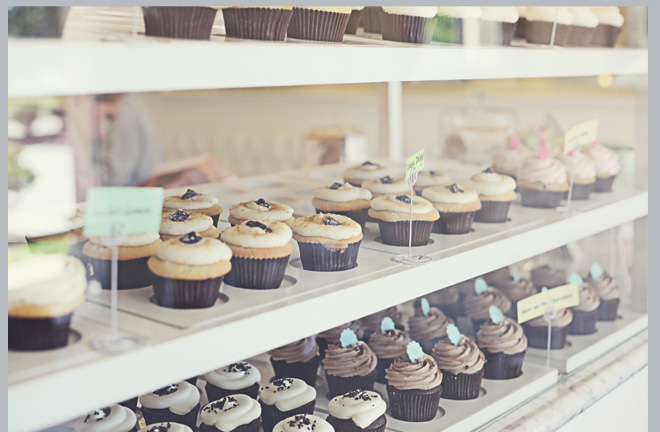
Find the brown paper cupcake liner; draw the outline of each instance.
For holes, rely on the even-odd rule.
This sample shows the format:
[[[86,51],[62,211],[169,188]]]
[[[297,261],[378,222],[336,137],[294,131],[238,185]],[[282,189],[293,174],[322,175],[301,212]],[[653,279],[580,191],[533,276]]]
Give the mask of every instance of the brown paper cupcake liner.
[[[617,175],[604,178],[597,178],[595,183],[594,183],[591,192],[611,192],[613,183]]]
[[[231,430],[231,432],[259,432],[261,429],[261,418],[257,417],[257,418],[250,422],[246,424],[241,425]],[[214,425],[208,425],[202,422],[198,428],[198,432],[219,432],[219,429]]]
[[[517,27],[517,23],[512,23],[493,21],[481,21],[480,26],[480,40],[482,45],[489,45],[510,46],[513,39],[514,34]]]
[[[583,311],[573,310],[573,319],[569,327],[569,334],[574,335],[588,335],[597,332],[596,325],[600,313],[598,309],[593,310],[595,311]]]
[[[261,290],[266,289],[278,289],[285,275],[285,271],[289,260],[290,254],[284,257],[259,259],[255,258],[231,257],[231,271],[225,275],[225,283],[235,287],[249,289]]]
[[[434,28],[433,40],[444,43],[459,44],[463,44],[463,18],[455,18],[444,16],[437,16],[435,30]]]
[[[432,420],[436,415],[438,411],[439,403],[443,389],[442,385],[429,390],[400,390],[387,384],[387,389],[390,405],[390,409],[392,417],[399,420],[413,422],[423,422]]]
[[[200,408],[200,404],[195,405],[189,412],[183,415],[173,414],[168,408],[160,409],[153,409],[142,406],[141,409],[144,419],[147,425],[155,423],[167,422],[171,422],[183,424],[194,430],[197,428],[197,418]]]
[[[601,300],[598,310],[599,312],[598,321],[615,321],[617,317],[617,313],[620,301],[621,300],[617,298],[612,300]]]
[[[313,400],[295,409],[287,411],[281,411],[274,406],[267,405],[260,401],[262,409],[261,418],[264,432],[271,432],[276,424],[289,417],[302,414],[313,414],[316,401]]]
[[[502,352],[495,353],[491,353],[487,350],[482,351],[486,358],[486,363],[484,369],[484,379],[501,380],[513,379],[522,375],[522,368],[526,350],[515,354],[506,354]]]
[[[122,260],[118,261],[118,265],[117,280],[118,290],[132,289],[145,287],[151,285],[152,281],[152,275],[147,265],[149,256],[130,260]],[[89,260],[94,272],[93,278],[97,280],[101,285],[103,289],[111,289],[111,260],[98,259],[89,257]]]
[[[324,211],[316,208],[316,213],[330,213],[344,216],[348,217],[359,224],[364,231],[368,216],[368,208],[352,211]]]
[[[223,277],[200,280],[182,280],[157,276],[153,274],[153,285],[156,301],[159,306],[177,309],[196,309],[212,307],[216,302]]]
[[[475,222],[486,223],[503,223],[507,221],[508,214],[511,203],[511,201],[495,201],[481,200],[482,208],[475,213],[474,220]]]
[[[609,25],[603,25],[599,24],[596,28],[592,37],[591,42],[591,46],[608,47],[615,47],[616,41],[622,30],[622,27],[616,27]]]
[[[405,15],[391,14],[384,12],[381,15],[381,31],[383,40],[422,44],[429,44],[432,38],[436,22],[435,18],[428,18]]]
[[[226,33],[226,37],[258,40],[283,41],[292,15],[292,10],[271,8],[247,7],[245,8],[223,8],[222,12],[225,24]]]
[[[330,399],[358,389],[367,390],[373,390],[377,372],[376,368],[368,374],[364,376],[342,377],[330,375],[326,372],[325,375],[329,390],[328,395]]]
[[[526,22],[527,24],[527,19],[522,17],[520,17],[517,23],[513,37],[516,39],[524,39],[525,30]]]
[[[594,184],[593,183],[589,184],[574,184],[572,189],[572,193],[571,200],[585,200],[589,199],[590,193]],[[568,199],[569,191],[565,191],[563,197],[564,199]]]
[[[383,384],[387,384],[385,376],[385,371],[390,367],[394,360],[389,358],[378,358],[376,370],[376,382]]]
[[[404,221],[390,222],[378,220],[381,241],[385,244],[395,246],[408,246],[410,237],[410,221]],[[413,220],[412,227],[412,246],[423,246],[428,244],[434,221],[417,221]]]
[[[383,414],[375,420],[369,425],[364,428],[357,426],[352,419],[340,419],[330,415],[325,420],[333,427],[335,432],[384,432],[387,424],[387,417]]]
[[[564,192],[562,191],[537,190],[533,189],[521,188],[519,190],[521,198],[521,204],[526,207],[547,208],[555,208],[559,206],[563,198]]]
[[[212,384],[207,381],[205,388],[208,397],[209,403],[231,395],[234,394],[241,394],[246,395],[256,400],[260,389],[259,383],[255,383],[247,388],[233,390],[223,389]]]
[[[382,7],[378,6],[374,7],[366,6],[363,10],[362,19],[361,17],[360,25],[364,30],[366,32],[371,33],[375,33],[380,34],[381,30],[381,20],[380,16],[383,10]]]
[[[589,46],[593,37],[595,33],[596,28],[591,28],[579,26],[572,26],[572,28],[567,39],[566,45],[571,46]]]
[[[217,11],[215,8],[203,7],[176,7],[150,6],[148,7],[142,7],[145,27],[145,34],[149,36],[164,37],[186,39],[210,39],[212,27]]]
[[[528,346],[534,348],[547,350],[548,336],[548,330],[547,326],[532,326],[528,324],[523,324],[524,332],[528,340]],[[551,327],[551,344],[550,349],[554,350],[561,349],[565,347],[567,337],[570,325],[563,327]]]
[[[293,38],[317,41],[337,42],[341,42],[347,25],[350,14],[323,11],[294,7],[293,12],[287,33],[288,37]]]
[[[43,350],[64,347],[68,343],[72,313],[58,317],[40,318],[8,317],[8,348],[11,350]]]
[[[468,400],[475,399],[479,396],[482,379],[484,376],[485,369],[484,369],[472,374],[465,374],[463,373],[455,374],[448,371],[442,370],[443,376],[442,384],[443,388],[442,397],[444,399],[457,400]]]
[[[436,233],[447,234],[451,235],[465,234],[470,232],[471,228],[476,212],[450,213],[445,213],[441,212],[439,220],[435,221],[432,232]]]
[[[339,271],[348,270],[356,267],[359,248],[361,241],[349,244],[347,248],[342,249],[326,248],[323,244],[298,242],[300,253],[300,257],[303,269],[315,271]]]
[[[296,378],[301,379],[314,388],[316,385],[318,370],[321,360],[321,356],[318,355],[306,362],[300,362],[288,363],[283,360],[273,360],[271,356],[270,361],[275,373],[275,378]]]
[[[356,34],[358,28],[363,14],[363,9],[361,10],[352,10],[346,27],[345,34]]]
[[[525,25],[525,38],[528,43],[547,45],[551,43],[553,23],[552,22],[532,21],[528,21]],[[557,24],[554,42],[554,45],[561,46],[565,46],[571,31],[571,26],[562,24]]]

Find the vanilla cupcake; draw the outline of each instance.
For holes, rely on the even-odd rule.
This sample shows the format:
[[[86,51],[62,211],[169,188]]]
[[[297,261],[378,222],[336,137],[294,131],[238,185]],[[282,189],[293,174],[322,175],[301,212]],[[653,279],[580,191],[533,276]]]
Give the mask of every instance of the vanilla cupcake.
[[[432,6],[383,6],[383,13],[381,13],[381,28],[383,41],[384,40],[422,44],[429,44],[432,38],[436,23],[435,16],[438,8]]]
[[[333,42],[342,42],[343,38],[351,13],[351,7],[345,6],[302,6],[298,7],[293,7],[293,14],[291,18],[287,32],[287,37],[292,38],[318,41]]]
[[[200,406],[200,392],[196,387],[186,381],[182,381],[177,383],[167,385],[150,393],[144,394],[139,397],[142,412],[145,422],[148,424],[164,422],[174,422],[182,424],[195,429],[197,425],[197,417]]]
[[[598,25],[591,40],[591,46],[614,47],[617,39],[621,32],[624,21],[624,18],[617,6],[606,6],[604,7],[593,7],[591,8],[598,20]]]
[[[213,225],[217,227],[219,217],[223,210],[219,204],[217,198],[197,192],[189,188],[182,196],[168,196],[163,199],[163,211],[183,210],[189,213],[199,213],[210,216],[213,221]]]
[[[280,423],[287,418],[304,414],[312,414],[314,411],[317,393],[315,389],[307,384],[302,380],[294,378],[277,378],[262,389],[259,394],[259,399],[262,409],[262,422],[264,432],[277,431]]]
[[[266,6],[254,7],[235,6],[231,7],[222,7],[222,12],[225,26],[226,36],[232,38],[277,41],[284,41],[293,10],[292,6],[280,6],[276,7]]]
[[[389,171],[385,167],[379,164],[366,161],[360,165],[348,168],[343,173],[343,180],[355,186],[362,186],[363,182],[367,180],[376,180],[387,175]]]
[[[157,304],[161,306],[180,309],[188,309],[205,308],[213,306],[217,299],[223,276],[231,270],[232,250],[219,240],[201,237],[197,233],[191,232],[176,239],[169,240],[158,247],[156,253],[148,260],[148,267],[153,275],[153,287]]]
[[[495,151],[492,157],[493,159],[492,169],[495,173],[511,176],[515,181],[516,179],[517,172],[521,169],[529,155],[529,150],[523,146],[520,139],[516,134],[510,137],[508,147]]]
[[[474,6],[443,6],[437,8],[437,21],[434,34],[433,39],[440,42],[456,44],[464,44],[464,29],[467,23],[471,22],[478,26],[478,20],[481,16],[483,8]]]
[[[474,221],[478,222],[493,223],[502,223],[507,221],[508,212],[511,204],[517,197],[515,192],[516,186],[515,180],[511,177],[495,173],[491,168],[487,169],[475,175],[468,181],[465,184],[475,190],[479,195],[482,207],[475,214]]]
[[[488,45],[497,45],[510,46],[516,29],[519,18],[518,10],[512,6],[500,6],[498,7],[482,7],[480,30],[481,43]]]
[[[596,172],[596,181],[592,188],[592,192],[610,192],[612,189],[612,185],[621,168],[618,155],[613,151],[599,144],[596,140],[592,145],[583,152],[594,161]]]
[[[360,187],[356,187],[347,182],[343,184],[336,182],[329,186],[319,187],[314,189],[312,204],[314,205],[317,213],[330,213],[342,215],[350,218],[357,222],[364,229],[366,222],[372,196],[370,191]]]
[[[571,176],[573,181],[572,194],[572,199],[581,200],[588,199],[593,186],[596,181],[596,171],[594,162],[590,157],[580,152],[576,154],[561,154],[557,159],[562,163],[566,169],[568,178],[570,184]],[[569,192],[565,192],[566,199]]]
[[[554,45],[562,46],[566,45],[571,29],[571,25],[573,22],[573,15],[568,11],[568,7],[564,6],[550,7],[551,6],[537,7],[530,7],[526,9],[525,39],[530,43],[548,45],[551,43],[554,23],[556,20],[557,24],[554,41]]]
[[[235,394],[215,400],[214,400],[203,407],[200,412],[200,416],[202,421],[199,427],[199,432],[259,432],[261,429],[261,405],[254,399],[242,394]]]
[[[567,41],[567,45],[576,46],[589,46],[597,28],[598,24],[598,18],[590,7],[569,7],[568,10],[573,15],[573,20],[570,33]]]
[[[160,227],[159,231],[161,240],[165,241],[179,237],[190,232],[197,232],[201,237],[215,238],[219,238],[219,231],[214,225],[211,217],[200,213],[189,213],[182,210],[176,210],[174,211],[166,211],[162,213]]]
[[[389,194],[401,194],[410,193],[410,187],[407,180],[403,177],[397,178],[393,178],[387,175],[374,180],[368,180],[363,183],[362,187],[370,191],[374,199],[375,198]]]
[[[285,204],[268,200],[263,198],[259,198],[253,201],[242,202],[234,205],[230,208],[230,214],[227,220],[233,225],[238,225],[248,220],[253,220],[273,222],[284,222],[290,226],[293,222],[293,209],[289,206]]]
[[[452,183],[452,179],[450,175],[439,171],[433,170],[427,170],[418,172],[417,180],[413,186],[415,192],[418,196],[422,196],[423,190],[430,187],[447,185]]]
[[[284,277],[286,268],[293,248],[290,242],[292,235],[291,229],[285,222],[274,222],[249,220],[223,230],[221,237],[222,241],[229,246],[232,252],[231,265],[231,270],[225,277],[225,283],[236,287],[254,289],[274,289],[279,287]]]
[[[541,150],[538,156],[527,158],[524,165],[518,172],[517,178],[518,188],[521,195],[521,201],[523,206],[531,207],[554,208],[558,206],[569,187],[567,172],[563,164],[556,159],[550,156],[544,140],[541,141]]]
[[[106,407],[91,411],[81,418],[76,421],[74,428],[76,432],[135,432],[138,428],[138,421],[134,412],[124,406],[113,404]]]
[[[206,383],[205,388],[209,401],[219,400],[221,398],[233,395],[240,394],[256,399],[259,393],[261,376],[259,369],[247,362],[241,361],[209,372],[204,375]]]
[[[434,225],[432,232],[446,234],[465,234],[470,232],[473,220],[477,211],[481,209],[481,202],[478,194],[474,189],[456,184],[437,187],[432,187],[424,190],[422,196],[431,202],[435,208],[439,211],[440,218]]]
[[[434,223],[439,217],[438,212],[428,200],[417,196],[413,196],[412,205],[412,238],[411,233],[410,211],[411,204],[410,195],[400,194],[389,194],[372,199],[369,215],[378,221],[381,240],[384,244],[396,246],[408,246],[410,241],[411,246],[420,246],[428,244],[430,236]]]

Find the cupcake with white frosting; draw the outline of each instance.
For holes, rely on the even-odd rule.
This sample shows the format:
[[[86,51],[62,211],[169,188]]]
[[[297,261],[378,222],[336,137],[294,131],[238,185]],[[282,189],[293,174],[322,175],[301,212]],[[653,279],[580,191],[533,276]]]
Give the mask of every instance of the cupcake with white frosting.
[[[70,254],[80,260],[85,264],[88,258],[81,252],[87,239],[83,232],[84,230],[84,215],[78,211],[75,216],[68,218],[57,217],[50,219],[42,219],[38,225],[31,225],[25,232],[25,238],[31,251],[38,252],[52,253],[50,249],[54,252],[60,252],[66,249],[66,253]]]
[[[363,431],[368,432],[384,432],[387,422],[385,414],[387,407],[386,403],[378,393],[371,391],[359,389],[337,396],[330,401],[328,405],[329,415],[326,420],[339,432],[359,432]]]
[[[434,170],[423,170],[418,173],[417,180],[413,187],[415,192],[418,196],[422,196],[423,190],[430,187],[447,185],[452,183],[452,179],[450,175],[446,173],[440,171]]]
[[[241,394],[236,394],[214,400],[203,407],[200,412],[200,416],[202,421],[198,428],[199,432],[259,432],[261,427],[261,405],[254,399],[248,396]]]
[[[412,196],[412,238],[411,234],[411,196],[406,194],[389,194],[372,199],[369,215],[378,221],[381,240],[384,244],[396,246],[408,246],[410,241],[412,246],[422,246],[428,244],[433,224],[439,219],[439,213],[428,200],[417,196]]]
[[[163,211],[167,211],[182,210],[188,213],[199,213],[210,216],[213,221],[213,225],[217,227],[219,217],[223,210],[219,204],[217,198],[197,192],[189,188],[185,193],[180,196],[168,196],[163,199]]]
[[[592,159],[583,153],[579,152],[575,154],[572,153],[559,155],[558,159],[566,168],[569,181],[573,179],[572,195],[572,199],[581,200],[588,199],[593,186],[596,181],[596,172],[595,165]],[[568,195],[568,192],[565,192],[565,199]]]
[[[189,426],[183,425],[179,423],[169,422],[163,422],[159,423],[150,424],[137,432],[194,432]]]
[[[342,42],[344,33],[348,24],[351,13],[351,7],[345,6],[297,6],[293,8],[293,14],[287,32],[287,37],[292,38],[318,41],[333,42]]]
[[[429,188],[424,191],[422,196],[431,202],[435,208],[439,211],[440,218],[434,225],[432,232],[446,234],[465,234],[470,232],[473,220],[477,211],[481,209],[481,204],[478,193],[474,189],[454,183],[450,185]]]
[[[591,46],[614,47],[617,39],[621,32],[624,21],[624,17],[621,13],[619,8],[615,6],[605,6],[603,7],[593,7],[591,8],[598,20],[598,25],[591,40]]]
[[[515,192],[516,186],[516,182],[512,177],[495,173],[491,168],[487,169],[472,176],[470,180],[466,182],[467,186],[473,189],[478,193],[482,208],[475,213],[474,221],[486,223],[503,223],[507,221],[508,212],[511,204],[515,200],[517,196]]]
[[[360,187],[356,187],[347,182],[343,184],[336,182],[328,186],[320,187],[314,189],[312,204],[318,213],[331,213],[346,216],[359,223],[363,230],[367,219],[367,214],[372,196],[370,191]]]
[[[77,420],[74,428],[76,432],[135,432],[138,428],[138,421],[134,412],[127,408],[120,405],[114,404],[106,407],[91,411],[83,417]]]
[[[198,389],[191,384],[185,381],[167,385],[152,392],[141,395],[139,399],[143,416],[147,424],[166,422],[173,422],[182,424],[192,428],[196,428],[197,415],[200,407],[200,394]]]
[[[259,399],[262,409],[262,421],[264,432],[269,432],[278,430],[278,424],[289,417],[305,414],[313,414],[316,402],[316,390],[307,384],[302,380],[294,378],[277,378],[260,390]]]
[[[593,160],[596,171],[596,181],[592,188],[593,192],[612,192],[612,185],[621,168],[618,155],[613,151],[595,141],[592,146],[584,150],[584,153]]]
[[[300,414],[288,418],[281,421],[273,428],[272,432],[335,432],[335,430],[328,422],[317,416],[309,414]]]
[[[540,147],[538,155],[527,158],[522,168],[518,171],[517,176],[518,189],[521,195],[521,201],[523,206],[531,207],[552,208],[558,207],[564,194],[569,188],[568,178],[566,170],[563,164],[556,159],[550,156],[545,140],[541,137]]]
[[[351,269],[357,266],[357,258],[361,241],[363,237],[362,230],[359,224],[348,217],[334,214],[319,213],[314,215],[296,219],[292,225],[293,237],[297,242],[300,250],[300,256],[302,265],[305,270],[326,271],[338,271]]]
[[[158,232],[140,233],[126,235],[119,243],[117,247],[118,253],[118,261],[117,286],[119,290],[145,287],[151,284],[151,275],[146,263],[162,243]],[[111,289],[111,266],[113,241],[105,237],[90,237],[83,247],[83,251],[92,267],[94,272],[93,276],[101,285],[103,289]]]
[[[358,187],[362,186],[363,182],[369,180],[376,180],[387,175],[388,173],[388,169],[379,164],[366,161],[359,165],[348,168],[343,172],[343,177],[344,181]]]
[[[191,232],[178,238],[170,240],[159,246],[154,256],[149,259],[148,266],[153,275],[153,287],[157,304],[161,306],[180,309],[191,309],[211,307],[215,304],[223,278],[231,269],[232,250],[218,239],[205,238],[194,232]]]
[[[345,34],[356,34],[358,27],[359,27],[363,12],[365,7],[363,6],[351,6],[351,13],[345,30]]]
[[[228,396],[238,394],[246,395],[256,400],[259,392],[261,376],[259,369],[247,362],[241,361],[209,372],[204,375],[206,383],[205,388],[209,401],[213,401]]]
[[[531,6],[526,8],[526,16],[527,22],[525,26],[525,37],[527,42],[535,44],[550,45],[552,41],[554,45],[562,46],[566,45],[569,36],[572,29],[573,17],[566,6],[560,6],[552,7],[548,6],[532,7]],[[553,29],[555,21],[557,22],[554,40],[554,43],[552,39]]]
[[[230,214],[227,220],[233,225],[238,225],[248,220],[253,220],[273,222],[284,222],[290,226],[293,221],[293,209],[289,206],[285,204],[261,198],[251,201],[243,202],[233,205],[230,209]]]
[[[598,18],[590,7],[569,7],[569,11],[573,17],[573,21],[567,42],[567,45],[574,46],[589,46],[597,28],[598,24]]]
[[[370,191],[373,198],[376,198],[388,194],[401,194],[410,193],[410,187],[408,182],[404,177],[395,178],[388,175],[376,179],[365,181],[362,185],[362,187]]]
[[[286,377],[298,378],[303,380],[310,386],[315,387],[318,369],[321,359],[319,352],[319,346],[314,336],[310,336],[302,339],[269,351],[270,357],[270,361],[275,373],[275,377],[281,378]]]
[[[519,18],[518,10],[512,6],[500,6],[498,7],[482,7],[480,32],[481,44],[494,45],[510,46],[516,29]]]
[[[239,6],[234,6],[230,7],[222,7],[222,12],[225,26],[226,36],[230,38],[277,41],[284,41],[286,33],[292,14],[292,6],[286,6],[273,7],[269,6],[251,7]]]
[[[161,240],[166,241],[179,237],[190,232],[197,232],[201,237],[215,238],[219,238],[219,231],[214,225],[211,217],[200,213],[190,213],[183,210],[176,210],[172,211],[166,211],[162,213],[159,232]]]
[[[478,25],[478,21],[482,13],[482,8],[477,6],[443,6],[436,8],[437,20],[433,40],[446,43],[459,44],[464,44],[464,28],[470,24]]]
[[[231,248],[232,254],[231,262],[232,268],[225,278],[225,282],[236,287],[252,289],[274,289],[279,287],[284,277],[285,271],[293,248],[290,242],[292,235],[291,229],[285,222],[276,222],[249,220],[228,228],[222,231],[221,239]]]
[[[435,17],[437,8],[433,6],[383,6],[383,13],[381,13],[381,28],[383,40],[387,40],[421,44],[429,44],[432,38],[436,23]]]

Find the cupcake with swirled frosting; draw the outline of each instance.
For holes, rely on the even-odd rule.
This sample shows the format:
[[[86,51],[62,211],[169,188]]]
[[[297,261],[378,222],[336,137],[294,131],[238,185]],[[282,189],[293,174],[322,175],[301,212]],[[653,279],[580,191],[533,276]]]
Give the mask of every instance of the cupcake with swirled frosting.
[[[361,187],[365,181],[372,180],[376,180],[385,176],[388,174],[388,169],[379,164],[368,161],[365,161],[360,165],[348,168],[343,172],[343,180],[357,187]]]
[[[336,182],[328,186],[320,187],[314,189],[312,204],[315,208],[317,213],[331,213],[346,216],[357,222],[363,229],[367,220],[367,214],[372,196],[370,191],[360,187],[356,187],[347,182],[343,184]]]
[[[568,332],[574,315],[570,309],[558,309],[550,320],[551,324],[551,341],[550,349],[563,349],[565,346]],[[548,343],[548,323],[542,315],[524,323],[523,325],[528,341],[530,347],[546,350]]]
[[[227,228],[221,233],[221,239],[232,251],[231,270],[225,277],[225,283],[236,287],[252,289],[278,289],[284,278],[287,265],[293,248],[290,242],[292,235],[291,228],[283,222],[248,220],[238,225]]]
[[[471,228],[476,212],[481,209],[481,202],[478,194],[474,189],[454,183],[446,186],[432,187],[423,191],[422,195],[425,199],[429,200],[438,211],[440,216],[439,220],[434,225],[433,232],[444,234],[465,234],[470,232]]]
[[[579,304],[571,308],[573,315],[573,319],[570,325],[569,334],[576,335],[583,335],[592,334],[597,331],[596,324],[599,314],[600,299],[595,290],[591,284],[582,280],[578,275],[572,274],[570,280],[571,283],[577,283],[579,287]]]
[[[599,314],[598,321],[614,321],[617,316],[617,312],[620,301],[620,288],[618,282],[610,275],[598,266],[593,265],[589,274],[585,277],[584,281],[594,288],[600,299]]]
[[[406,333],[398,329],[374,332],[369,340],[368,344],[378,359],[376,381],[381,383],[385,383],[385,371],[396,358],[403,356],[406,352],[406,348],[411,339]]]
[[[446,399],[459,400],[465,400],[476,399],[479,395],[486,360],[484,355],[473,340],[464,335],[460,335],[460,339],[454,343],[448,338],[443,338],[434,346],[431,354],[443,375],[443,390],[442,397]]]
[[[507,298],[503,292],[496,288],[488,286],[485,292],[479,293],[474,289],[468,293],[463,302],[465,314],[472,320],[475,330],[479,328],[481,324],[489,319],[489,308],[494,305],[498,307],[504,314],[510,314],[511,306],[511,301]]]
[[[573,22],[573,15],[568,11],[568,7],[564,6],[555,7],[545,6],[539,6],[535,7],[529,6],[526,10],[525,38],[528,43],[547,45],[553,44],[559,46],[565,46],[571,31],[571,26]],[[555,20],[557,24],[554,32],[553,29]],[[554,33],[554,40],[551,38]]]
[[[330,397],[334,397],[358,389],[369,390],[373,389],[376,376],[377,357],[365,342],[359,340],[355,343],[345,347],[340,343],[330,345],[326,351],[325,356],[322,361],[329,390]]]
[[[321,359],[318,345],[314,336],[310,336],[302,339],[269,351],[271,364],[275,372],[275,377],[289,377],[302,379],[310,386],[315,387],[318,369]]]
[[[273,428],[272,432],[335,432],[335,430],[328,422],[317,416],[309,414],[300,414],[285,419],[281,421]]]
[[[510,206],[517,196],[515,192],[516,186],[516,182],[512,177],[495,173],[490,167],[475,175],[464,184],[473,189],[478,193],[481,203],[481,207],[475,214],[474,221],[478,222],[493,223],[502,223],[507,221],[507,217]]]
[[[244,202],[233,205],[230,209],[230,214],[227,220],[233,225],[239,225],[244,222],[250,220],[254,220],[272,222],[283,222],[290,226],[294,222],[293,213],[293,209],[289,206],[285,204],[261,198],[255,199],[257,200]]]
[[[491,271],[480,276],[487,282],[488,286],[491,286],[498,288],[503,284],[509,281],[511,278],[510,272],[508,267],[504,267]]]
[[[410,188],[407,180],[402,177],[394,178],[388,175],[376,179],[372,180],[366,180],[362,185],[362,187],[368,190],[372,193],[372,197],[375,198],[390,194],[410,194]]]
[[[417,180],[413,187],[415,192],[418,196],[422,196],[423,190],[430,187],[447,185],[452,183],[452,179],[450,175],[446,173],[440,171],[434,170],[423,170],[418,173]]]
[[[300,6],[293,8],[293,13],[287,31],[287,37],[292,38],[316,41],[333,42],[342,42],[344,33],[348,24],[351,12],[351,7],[343,6]]]
[[[289,417],[305,414],[313,414],[316,402],[316,390],[312,387],[308,385],[302,380],[294,378],[277,378],[262,389],[259,394],[259,399],[262,409],[262,422],[264,432],[269,432],[277,430],[278,424]]]
[[[546,286],[549,289],[564,285],[568,282],[566,272],[562,269],[554,267],[549,264],[545,264],[533,268],[530,273],[531,280],[535,287],[539,290]]]
[[[198,232],[203,237],[213,238],[217,239],[219,236],[219,231],[214,225],[211,217],[200,213],[191,213],[181,210],[175,210],[173,211],[167,211],[162,213],[159,232],[161,240],[165,241],[179,237],[190,232]]]
[[[557,159],[565,166],[569,180],[573,176],[572,199],[581,200],[588,199],[593,186],[596,181],[596,172],[594,163],[592,159],[583,153],[579,152],[576,154],[561,154]],[[568,198],[568,192],[565,192],[565,198]]]
[[[435,16],[438,8],[431,6],[383,6],[383,13],[381,13],[381,30],[383,40],[421,44],[430,44],[436,24]]]
[[[199,427],[199,432],[259,432],[261,429],[261,406],[255,399],[243,394],[234,394],[210,402],[201,409],[200,416],[202,421]]]
[[[610,47],[614,47],[617,39],[621,32],[624,21],[624,17],[618,7],[614,6],[604,6],[600,7],[591,7],[592,12],[595,14],[598,20],[598,25],[590,42],[591,46]]]
[[[386,317],[391,318],[394,322],[396,328],[403,330],[403,315],[396,305],[391,307],[359,319],[360,326],[364,332],[363,340],[368,341],[371,335],[372,334],[380,331],[382,320]]]
[[[585,149],[584,153],[593,160],[596,171],[596,181],[592,188],[592,192],[610,192],[612,189],[612,185],[621,168],[618,155],[613,151],[601,145],[596,140],[591,147]]]
[[[567,172],[563,164],[556,159],[550,156],[544,140],[542,139],[541,148],[539,155],[527,158],[522,168],[518,171],[517,176],[518,189],[521,195],[522,205],[530,207],[553,208],[558,207],[562,199],[569,186]]]
[[[499,288],[511,302],[511,311],[510,316],[515,320],[517,320],[517,303],[520,301],[537,293],[537,289],[529,278],[510,278],[510,279],[498,285]]]
[[[503,380],[517,378],[522,374],[522,367],[526,350],[528,345],[528,341],[522,327],[516,322],[510,318],[504,317],[502,321],[496,324],[490,318],[482,324],[477,333],[477,344],[485,356],[486,360],[484,378],[488,379]]]
[[[517,179],[516,175],[520,168],[524,165],[525,161],[529,156],[529,149],[522,145],[520,138],[516,135],[512,135],[509,139],[509,144],[506,148],[501,148],[495,151],[492,156],[493,161],[492,166],[492,170],[499,174],[511,176],[515,181]]]
[[[150,424],[149,425],[139,430],[138,432],[194,432],[191,428],[185,425],[177,423],[171,422],[162,422],[158,423]]]
[[[427,245],[435,222],[439,217],[439,213],[428,200],[417,196],[412,196],[412,231],[411,227],[411,196],[407,194],[388,194],[372,199],[369,215],[378,222],[380,235],[382,243],[394,246],[420,246]]]
[[[328,405],[329,415],[326,420],[332,425],[337,432],[384,432],[387,422],[385,414],[387,407],[386,403],[378,393],[371,391],[359,389],[336,397],[331,400]]]
[[[91,411],[83,417],[77,420],[74,428],[76,432],[132,432],[137,431],[138,425],[138,421],[134,412],[127,408],[120,405],[114,404],[106,407]]]
[[[142,413],[146,423],[148,424],[164,422],[173,422],[182,424],[192,428],[196,428],[197,415],[200,407],[200,394],[198,389],[191,384],[185,381],[165,386],[150,393],[144,394],[139,397]]]
[[[426,353],[430,353],[433,347],[439,340],[447,335],[447,326],[455,323],[452,319],[443,314],[441,310],[432,306],[426,316],[420,307],[415,310],[413,316],[409,317],[408,324],[409,334],[412,339],[418,342]]]
[[[228,396],[238,394],[244,394],[256,400],[259,392],[259,383],[261,379],[261,375],[259,369],[247,362],[241,361],[209,372],[204,375],[206,383],[205,388],[209,401],[213,401]]]
[[[318,334],[317,339],[316,337],[319,346],[319,350],[321,357],[324,357],[326,350],[330,344],[339,343],[342,331],[348,328],[354,332],[359,340],[365,340],[365,332],[358,320],[355,320],[330,329],[324,331]]]
[[[443,312],[442,313],[453,320],[456,320],[458,316],[462,316],[464,313],[462,302],[460,300],[461,294],[458,286],[454,285],[435,291],[424,296],[428,301],[430,305],[439,309]],[[416,309],[420,307],[421,302],[421,298],[417,298],[413,304]]]
[[[216,303],[223,277],[231,270],[232,250],[218,239],[205,238],[194,232],[191,232],[178,238],[170,240],[159,246],[154,256],[149,258],[148,266],[152,273],[152,280],[156,301],[160,306],[181,309],[191,309],[211,307]]]
[[[219,204],[217,198],[197,192],[189,188],[185,193],[180,196],[168,196],[163,199],[163,211],[169,211],[182,210],[191,213],[200,213],[211,217],[213,221],[213,225],[217,227],[219,217],[223,210]]]

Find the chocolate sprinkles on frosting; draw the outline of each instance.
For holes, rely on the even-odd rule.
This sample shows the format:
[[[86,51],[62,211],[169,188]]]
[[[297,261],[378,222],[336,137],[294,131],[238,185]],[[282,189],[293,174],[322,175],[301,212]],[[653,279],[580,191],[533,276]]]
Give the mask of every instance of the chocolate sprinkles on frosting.
[[[195,191],[191,189],[187,189],[187,190],[181,197],[181,199],[186,199],[184,200],[190,199],[198,195],[199,194]]]

